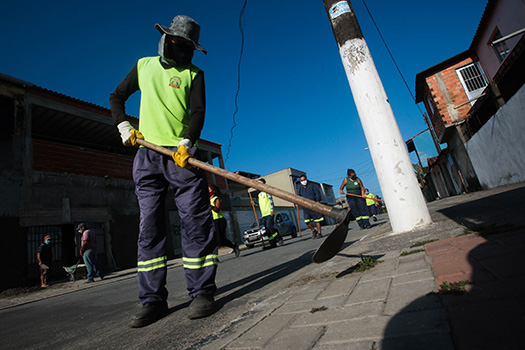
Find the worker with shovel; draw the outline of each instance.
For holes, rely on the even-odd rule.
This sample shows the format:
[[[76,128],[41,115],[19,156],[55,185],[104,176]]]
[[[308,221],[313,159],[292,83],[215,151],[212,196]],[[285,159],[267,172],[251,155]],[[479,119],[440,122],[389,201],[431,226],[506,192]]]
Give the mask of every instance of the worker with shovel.
[[[273,199],[272,195],[266,192],[261,191],[258,196],[258,202],[262,217],[265,227],[265,234],[267,237],[269,242],[269,246],[264,246],[263,244],[263,249],[268,249],[277,247],[278,242],[281,246],[284,241],[282,237],[274,226],[274,206]],[[260,178],[256,180],[266,185],[266,181],[264,178]]]
[[[361,229],[367,229],[371,228],[367,206],[365,200],[365,189],[362,182],[353,169],[347,169],[347,177],[343,179],[340,189],[340,194],[346,194],[346,198],[349,206],[358,224]],[[346,192],[344,192],[343,188],[346,188]]]
[[[205,111],[204,72],[191,63],[195,50],[207,52],[199,43],[200,26],[190,17],[178,15],[168,27],[156,23],[155,28],[162,34],[159,44],[159,56],[141,58],[110,96],[111,112],[124,144],[135,147],[138,139],[145,139],[173,150],[173,159],[145,147],[139,147],[134,161],[133,174],[140,211],[140,222],[138,244],[138,271],[139,299],[143,307],[132,321],[131,327],[142,327],[152,323],[165,316],[168,312],[166,283],[167,267],[166,245],[167,239],[165,220],[165,196],[169,186],[173,191],[182,225],[182,257],[187,289],[192,300],[187,317],[194,319],[205,317],[215,312],[214,294],[216,290],[215,278],[217,267],[217,243],[208,194],[208,185],[204,171],[188,164],[188,160],[196,150],[195,145],[203,127]],[[126,119],[124,104],[129,96],[140,89],[141,95],[139,130],[135,129]]]

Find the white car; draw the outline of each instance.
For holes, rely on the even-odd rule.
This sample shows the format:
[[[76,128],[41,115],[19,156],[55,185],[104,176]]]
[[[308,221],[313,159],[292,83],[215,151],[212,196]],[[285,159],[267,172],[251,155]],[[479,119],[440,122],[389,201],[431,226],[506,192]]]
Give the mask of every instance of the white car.
[[[243,236],[244,242],[247,248],[252,248],[256,244],[261,242],[261,235],[265,243],[269,240],[265,234],[267,232],[261,219],[259,218],[260,231],[257,226],[257,222],[253,223],[250,229],[244,231]],[[295,225],[287,213],[278,213],[274,215],[274,226],[277,230],[281,236],[285,236],[289,235],[293,238],[297,237],[297,230]]]

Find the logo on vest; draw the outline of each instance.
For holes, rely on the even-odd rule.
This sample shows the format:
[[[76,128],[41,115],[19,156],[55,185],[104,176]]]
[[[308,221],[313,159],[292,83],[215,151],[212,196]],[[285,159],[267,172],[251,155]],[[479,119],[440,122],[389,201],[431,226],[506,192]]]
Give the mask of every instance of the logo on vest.
[[[174,88],[180,88],[181,84],[181,78],[176,76],[172,77],[171,77],[169,85],[170,86]]]

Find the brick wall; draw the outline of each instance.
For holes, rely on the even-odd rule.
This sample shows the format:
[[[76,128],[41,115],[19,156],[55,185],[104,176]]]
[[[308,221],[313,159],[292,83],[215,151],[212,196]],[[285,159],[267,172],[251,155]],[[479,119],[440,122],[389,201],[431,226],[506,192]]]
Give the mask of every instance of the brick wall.
[[[132,173],[133,157],[69,145],[41,140],[33,139],[33,170],[61,173],[65,173],[87,175],[101,177],[108,176],[112,178],[116,178],[132,180]]]
[[[472,62],[472,58],[466,58],[426,78],[426,82],[428,86],[428,90],[434,103],[434,113],[430,117],[433,124],[439,137],[442,135],[439,131],[443,132],[445,127],[457,121],[462,120],[466,117],[471,105],[467,103],[463,106],[458,108],[453,108],[468,101],[468,98],[457,74],[456,69]]]

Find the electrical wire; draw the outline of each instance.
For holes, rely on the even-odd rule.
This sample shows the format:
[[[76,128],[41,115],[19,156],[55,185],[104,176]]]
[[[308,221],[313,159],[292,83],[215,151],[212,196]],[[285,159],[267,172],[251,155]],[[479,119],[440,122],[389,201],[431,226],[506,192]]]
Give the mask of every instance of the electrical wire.
[[[230,137],[227,150],[226,156],[224,162],[226,163],[229,157],[233,136],[234,136],[233,131],[236,126],[237,126],[236,121],[236,115],[239,109],[238,104],[238,96],[240,91],[241,75],[241,64],[243,55],[244,47],[244,18],[247,2],[247,0],[245,1],[239,15],[239,28],[241,35],[241,44],[240,53],[237,70],[237,89],[234,100],[235,108],[232,119],[233,125],[230,131]]]
[[[365,2],[365,0],[362,0],[363,4],[365,7],[375,27],[378,32],[380,37],[388,52],[396,68],[402,79],[414,102],[416,102],[416,100],[410,88],[399,67],[385,40],[368,7]],[[416,103],[416,106],[421,114],[423,115],[423,113],[420,107]]]

